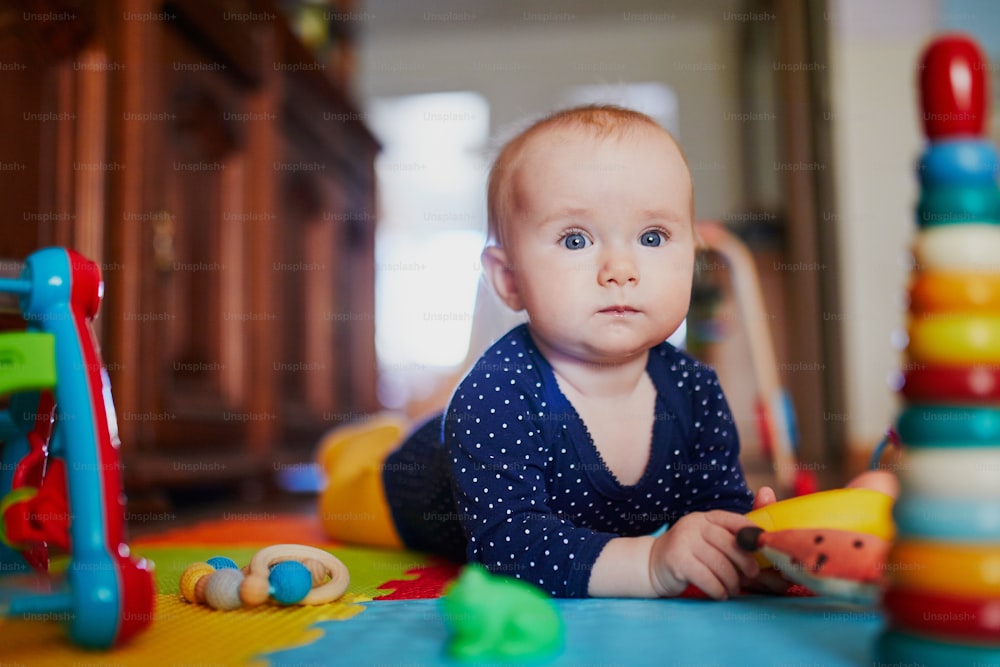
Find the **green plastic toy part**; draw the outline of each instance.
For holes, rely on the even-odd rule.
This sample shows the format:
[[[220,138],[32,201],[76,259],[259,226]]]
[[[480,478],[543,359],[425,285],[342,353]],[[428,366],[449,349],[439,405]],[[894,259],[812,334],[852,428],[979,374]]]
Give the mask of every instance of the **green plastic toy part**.
[[[525,662],[551,658],[561,650],[564,642],[564,627],[556,605],[550,597],[537,587],[513,578],[493,575],[480,565],[471,564],[464,567],[459,577],[441,600],[442,612],[450,632],[448,651],[452,658],[471,661]]]
[[[15,392],[50,389],[56,385],[55,354],[55,340],[53,334],[36,332],[9,332],[0,334],[0,397]]]

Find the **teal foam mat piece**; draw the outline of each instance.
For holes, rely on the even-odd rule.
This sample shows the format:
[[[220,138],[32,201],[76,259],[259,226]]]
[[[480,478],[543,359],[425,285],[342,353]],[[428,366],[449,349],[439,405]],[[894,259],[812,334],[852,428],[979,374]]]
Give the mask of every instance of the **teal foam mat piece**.
[[[602,665],[739,665],[743,667],[783,665],[821,665],[831,667],[871,665],[875,643],[884,623],[881,612],[875,608],[841,604],[824,598],[745,596],[725,602],[686,599],[658,600],[606,599],[556,600],[566,628],[566,645],[558,657],[534,664],[559,666]],[[439,600],[372,601],[365,611],[346,622],[330,621],[314,625],[325,633],[312,644],[259,656],[276,667],[297,667],[314,664],[359,665],[463,665],[446,655],[447,629],[439,610]],[[478,667],[494,663],[476,661]]]

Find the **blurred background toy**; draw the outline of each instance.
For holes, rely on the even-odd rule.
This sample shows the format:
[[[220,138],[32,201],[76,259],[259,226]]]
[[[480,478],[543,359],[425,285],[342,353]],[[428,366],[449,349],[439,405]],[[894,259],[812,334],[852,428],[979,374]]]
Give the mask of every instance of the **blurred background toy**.
[[[814,472],[798,461],[798,436],[793,405],[781,383],[761,285],[751,253],[744,243],[721,224],[713,221],[699,221],[698,233],[706,248],[723,259],[728,267],[734,299],[737,303],[749,350],[750,365],[756,389],[755,406],[761,446],[774,471],[774,484],[780,497],[804,495],[818,490],[819,484]]]

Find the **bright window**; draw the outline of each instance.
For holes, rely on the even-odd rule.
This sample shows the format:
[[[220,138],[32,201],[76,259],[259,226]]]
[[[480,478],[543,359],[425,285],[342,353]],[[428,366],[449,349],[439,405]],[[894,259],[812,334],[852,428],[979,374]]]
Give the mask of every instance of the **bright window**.
[[[467,352],[477,283],[480,275],[479,256],[485,241],[485,197],[486,161],[483,154],[489,137],[489,107],[483,96],[470,92],[449,92],[378,99],[372,106],[370,123],[384,148],[376,164],[380,212],[379,229],[376,240],[376,346],[380,369],[380,398],[387,407],[398,408],[426,391],[464,360]]]

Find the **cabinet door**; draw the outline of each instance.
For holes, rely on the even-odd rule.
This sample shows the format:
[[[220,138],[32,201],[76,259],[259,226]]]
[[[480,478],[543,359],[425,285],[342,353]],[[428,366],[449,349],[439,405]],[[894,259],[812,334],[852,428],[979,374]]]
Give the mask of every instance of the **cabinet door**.
[[[23,2],[9,2],[0,4],[0,125],[0,197],[3,204],[3,216],[0,228],[0,258],[22,258],[42,246],[73,241],[73,229],[92,222],[78,220],[74,189],[81,189],[80,179],[93,173],[95,181],[103,176],[103,152],[88,153],[87,149],[100,151],[104,134],[99,133],[94,145],[74,140],[83,124],[96,115],[80,102],[91,91],[89,77],[87,56],[80,52],[93,28],[93,18],[89,6],[72,15],[72,20],[42,21],[36,18],[41,12]],[[58,1],[45,8],[57,14],[63,8]]]
[[[143,307],[138,325],[143,359],[157,405],[148,435],[158,448],[190,448],[210,442],[215,450],[239,443],[245,436],[246,426],[253,417],[247,403],[247,344],[244,243],[239,213],[244,207],[244,129],[235,119],[243,115],[247,94],[176,32],[168,29],[163,32],[161,75],[165,84],[163,104],[169,111],[160,135],[160,149],[149,162],[158,187],[160,213],[151,219],[146,231],[154,263],[144,270],[156,278],[146,282],[147,307]]]
[[[16,275],[20,270],[20,260],[43,246],[66,245],[87,255],[107,271],[103,245],[102,194],[106,179],[116,166],[107,162],[102,97],[107,81],[99,40],[92,39],[94,20],[90,6],[67,12],[68,20],[52,21],[37,20],[40,12],[28,2],[0,3],[0,126],[0,201],[4,202],[0,225],[0,275]],[[20,328],[24,323],[10,313],[0,314],[0,329]],[[0,297],[0,311],[17,311],[16,300]],[[65,7],[58,0],[45,8],[56,15]]]
[[[276,350],[272,366],[283,413],[287,415],[288,439],[301,441],[315,439],[323,429],[323,415],[342,402],[338,380],[345,372],[339,362],[339,352],[343,344],[337,336],[336,317],[340,289],[337,270],[342,242],[339,236],[340,227],[328,212],[336,209],[337,187],[330,177],[314,170],[296,170],[298,166],[323,164],[307,158],[308,153],[289,145],[286,155],[290,169],[280,178],[282,198],[283,230],[280,253],[269,269],[280,288],[282,343]]]
[[[5,92],[0,98],[0,127],[8,129],[0,134],[0,196],[3,202],[3,215],[0,230],[0,276],[13,277],[20,273],[20,261],[44,242],[51,242],[52,232],[51,218],[56,212],[42,210],[43,174],[40,163],[45,157],[43,142],[54,128],[54,124],[26,119],[26,115],[40,112],[45,109],[46,92],[45,79],[37,74],[44,64],[31,47],[26,34],[20,31],[0,31],[0,86]],[[25,325],[15,313],[18,309],[16,296],[0,295],[0,330],[21,328]],[[2,14],[6,20],[16,21],[14,7]]]
[[[330,120],[357,117],[342,106],[344,99],[318,92],[325,89],[315,77],[294,73],[283,77],[282,152],[279,204],[283,225],[281,251],[283,259],[273,265],[273,279],[280,286],[282,303],[280,360],[275,364],[282,413],[288,416],[283,428],[287,442],[313,442],[322,431],[361,418],[379,408],[375,390],[374,271],[374,160],[377,146],[367,129],[357,121]]]

